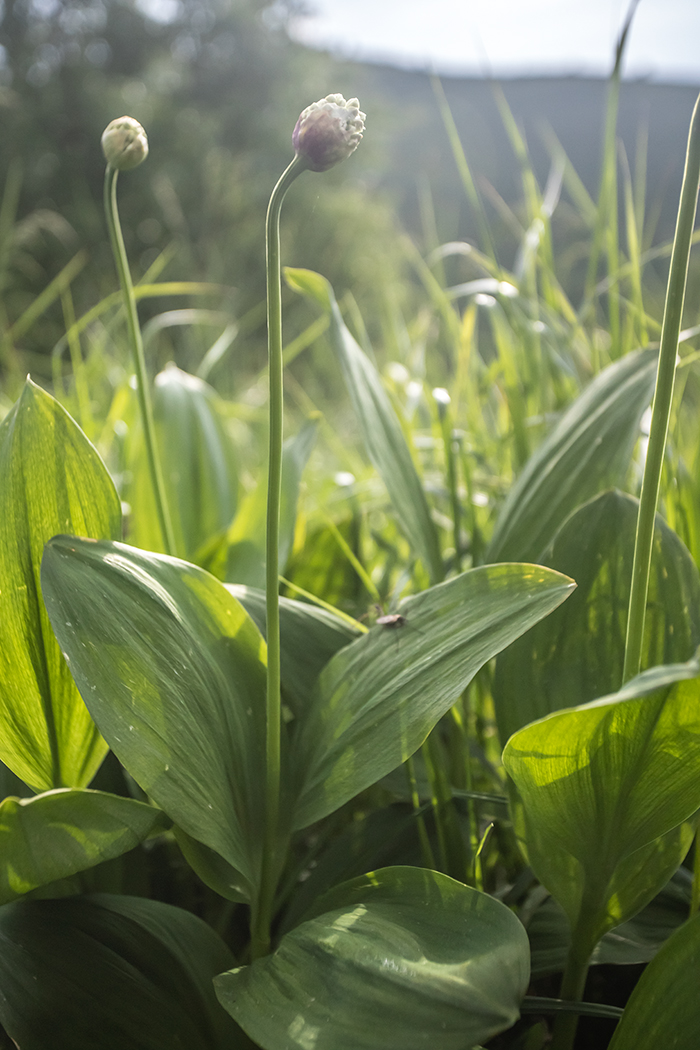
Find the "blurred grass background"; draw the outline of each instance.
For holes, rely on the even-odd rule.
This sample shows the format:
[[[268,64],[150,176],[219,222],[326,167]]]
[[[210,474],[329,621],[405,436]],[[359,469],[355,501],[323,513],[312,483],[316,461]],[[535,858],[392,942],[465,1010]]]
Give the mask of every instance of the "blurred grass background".
[[[116,288],[100,201],[103,164],[98,138],[109,120],[126,112],[145,124],[152,150],[147,164],[119,183],[127,244],[136,281],[155,265],[159,281],[205,281],[217,286],[203,298],[150,298],[141,308],[144,322],[171,309],[195,306],[213,311],[209,325],[164,325],[151,350],[154,369],[171,359],[193,372],[227,319],[238,327],[235,349],[209,377],[224,394],[234,397],[264,363],[264,282],[262,242],[265,208],[271,187],[291,155],[290,134],[301,108],[332,90],[359,96],[368,117],[368,132],[352,163],[325,176],[303,178],[285,205],[284,262],[324,272],[340,295],[349,290],[361,306],[370,339],[384,341],[390,357],[399,358],[416,295],[416,269],[398,233],[404,230],[424,255],[444,242],[479,239],[478,218],[466,199],[428,74],[342,61],[289,40],[285,27],[298,5],[257,0],[181,0],[149,8],[130,0],[6,0],[1,15],[0,117],[1,149],[0,265],[3,395],[11,401],[28,370],[40,381],[52,378],[51,354],[70,323]],[[543,186],[565,152],[563,187],[552,230],[559,279],[573,302],[581,298],[586,270],[586,193],[595,200],[600,177],[607,84],[602,79],[543,79],[502,81],[503,95],[528,144],[530,168]],[[637,202],[646,200],[639,251],[671,238],[688,121],[695,95],[694,86],[622,82],[619,111],[620,162],[631,170]],[[499,264],[511,269],[521,245],[522,173],[492,85],[483,80],[448,78],[442,83],[474,180],[482,195]],[[303,357],[296,366],[312,398],[334,392],[333,377],[305,366]],[[290,340],[310,323],[308,307],[290,296],[284,329]],[[664,263],[644,271],[648,285],[661,293]],[[63,294],[37,300],[56,277]]]

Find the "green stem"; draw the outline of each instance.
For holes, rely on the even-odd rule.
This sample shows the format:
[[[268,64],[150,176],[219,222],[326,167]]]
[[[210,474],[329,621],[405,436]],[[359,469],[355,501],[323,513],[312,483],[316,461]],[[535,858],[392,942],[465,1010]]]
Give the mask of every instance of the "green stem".
[[[658,501],[662,468],[671,412],[679,336],[682,318],[690,249],[700,184],[700,96],[696,102],[691,121],[684,174],[669,274],[650,431],[640,502],[633,565],[623,675],[623,683],[640,673],[647,597],[654,533],[655,515]]]
[[[266,224],[267,264],[267,306],[269,362],[269,443],[266,553],[266,626],[267,648],[266,741],[266,799],[264,843],[261,870],[260,892],[252,914],[251,953],[253,959],[269,953],[270,929],[279,864],[278,851],[281,730],[280,645],[279,622],[279,525],[281,494],[283,423],[283,378],[280,245],[279,231],[281,206],[289,186],[307,165],[296,155],[273,189],[268,208]]]
[[[155,502],[165,552],[170,555],[176,554],[176,547],[155,438],[155,427],[146,371],[142,339],[138,319],[135,297],[119,217],[116,192],[118,171],[108,164],[105,172],[104,193],[104,205],[112,249],[123,295],[127,318],[127,324],[137,382],[138,399],[148,462]]]
[[[559,998],[562,1000],[575,1002],[582,1001],[590,962],[591,953],[588,938],[580,936],[578,930],[573,930],[571,946],[566,959]],[[551,1050],[572,1050],[578,1024],[578,1013],[560,1013],[554,1023]]]

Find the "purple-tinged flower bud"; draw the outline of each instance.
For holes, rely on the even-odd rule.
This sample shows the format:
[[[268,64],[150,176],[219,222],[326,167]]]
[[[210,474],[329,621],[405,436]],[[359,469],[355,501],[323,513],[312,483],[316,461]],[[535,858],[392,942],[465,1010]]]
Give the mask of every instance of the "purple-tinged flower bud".
[[[111,121],[103,133],[101,143],[104,155],[111,168],[122,171],[134,168],[144,161],[148,154],[148,143],[145,131],[139,122],[128,116],[124,116]]]
[[[292,136],[292,141],[296,154],[305,161],[311,171],[323,172],[345,159],[357,148],[363,134],[365,115],[359,108],[357,97],[346,101],[341,94],[332,94],[307,107],[300,115]]]

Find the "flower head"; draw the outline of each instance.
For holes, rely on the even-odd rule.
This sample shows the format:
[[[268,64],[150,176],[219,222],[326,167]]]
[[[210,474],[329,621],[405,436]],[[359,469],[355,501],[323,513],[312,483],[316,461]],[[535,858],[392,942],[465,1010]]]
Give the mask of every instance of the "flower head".
[[[113,168],[121,171],[131,169],[139,165],[148,156],[148,143],[145,131],[139,122],[128,116],[124,116],[111,121],[103,133],[101,143],[104,155],[109,165]]]
[[[292,136],[292,142],[297,155],[304,159],[309,169],[318,172],[325,171],[346,158],[357,148],[363,134],[365,115],[359,108],[359,100],[355,98],[346,101],[341,94],[332,94],[307,107],[300,115]]]

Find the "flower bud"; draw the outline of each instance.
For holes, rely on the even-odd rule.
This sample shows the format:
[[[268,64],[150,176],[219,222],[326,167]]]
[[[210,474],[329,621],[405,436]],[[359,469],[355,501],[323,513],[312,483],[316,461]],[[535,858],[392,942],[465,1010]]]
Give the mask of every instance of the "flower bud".
[[[292,142],[297,155],[304,160],[310,170],[318,172],[325,171],[346,158],[357,148],[364,130],[365,114],[360,111],[358,99],[354,98],[346,101],[341,94],[332,94],[306,108],[300,115],[292,136]]]
[[[104,155],[111,168],[122,171],[134,168],[144,161],[148,154],[148,143],[145,131],[139,122],[127,115],[119,118],[112,120],[103,133],[101,143]]]

